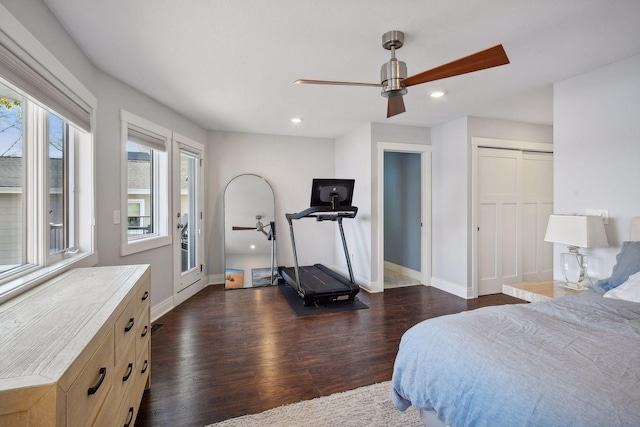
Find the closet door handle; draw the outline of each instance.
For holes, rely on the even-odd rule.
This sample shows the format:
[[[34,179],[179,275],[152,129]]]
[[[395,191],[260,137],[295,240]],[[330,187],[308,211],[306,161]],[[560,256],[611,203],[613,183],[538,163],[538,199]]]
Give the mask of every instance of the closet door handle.
[[[129,324],[124,328],[124,331],[125,333],[130,331],[133,327],[135,323],[135,322],[134,318],[130,318]]]
[[[129,379],[133,370],[133,363],[129,363],[128,366],[128,370],[125,376],[123,376],[122,381],[125,382]]]
[[[97,382],[94,386],[89,388],[87,392],[88,395],[92,395],[96,393],[100,387],[104,380],[106,376],[106,367],[102,367],[99,371],[100,376]]]

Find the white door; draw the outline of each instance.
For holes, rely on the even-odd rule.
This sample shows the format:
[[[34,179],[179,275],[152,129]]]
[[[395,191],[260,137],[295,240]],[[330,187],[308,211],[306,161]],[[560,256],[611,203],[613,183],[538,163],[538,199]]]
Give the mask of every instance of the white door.
[[[478,295],[501,293],[502,285],[537,280],[548,280],[552,278],[553,245],[543,241],[549,215],[553,212],[553,157],[551,153],[529,153],[518,150],[479,148],[477,186],[478,190],[478,250],[477,254],[478,276]]]
[[[553,243],[544,242],[544,237],[549,216],[553,213],[553,155],[549,153],[525,153],[523,155],[523,225],[523,281],[551,280],[553,276]]]
[[[522,203],[522,151],[478,148],[478,231],[478,295],[498,293],[502,292],[502,285],[506,283],[517,283],[522,281],[520,240],[522,229],[519,225],[522,217],[521,207]]]
[[[203,220],[204,216],[203,207],[203,179],[202,168],[204,148],[201,144],[175,134],[173,144],[173,175],[174,239],[174,295],[182,295],[178,298],[180,303],[203,287]]]

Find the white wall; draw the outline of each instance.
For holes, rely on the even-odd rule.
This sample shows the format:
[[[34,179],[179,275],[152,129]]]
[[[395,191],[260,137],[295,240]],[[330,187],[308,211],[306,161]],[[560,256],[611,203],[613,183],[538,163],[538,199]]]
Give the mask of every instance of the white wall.
[[[208,134],[206,170],[206,198],[208,216],[205,221],[209,279],[211,283],[222,283],[224,271],[223,204],[224,190],[229,181],[238,175],[248,173],[259,175],[266,179],[272,186],[275,196],[278,265],[293,266],[293,256],[288,224],[284,214],[298,212],[309,207],[313,178],[334,178],[334,141],[330,139],[310,138],[212,131]],[[300,265],[320,263],[331,265],[334,259],[334,243],[331,237],[333,223],[318,223],[310,218],[294,221],[297,252]]]
[[[371,262],[372,268],[371,281],[374,286],[378,283],[378,290],[383,290],[382,282],[384,278],[379,276],[378,266],[384,262],[384,253],[378,253],[378,244],[379,234],[383,233],[383,225],[378,220],[378,203],[384,203],[378,200],[378,184],[379,180],[378,161],[378,142],[412,144],[427,145],[431,144],[431,128],[412,126],[404,126],[381,123],[371,123],[371,138],[370,142],[371,158],[371,205],[372,213],[371,236],[372,247]]]
[[[119,110],[123,108],[133,113],[197,141],[205,143],[207,132],[186,118],[97,69],[69,36],[41,0],[2,0],[3,5],[77,78],[98,98],[98,105],[96,125],[96,195],[96,236],[99,265],[109,265],[147,263],[151,265],[151,309],[173,296],[172,264],[172,247],[168,246],[125,257],[119,256],[119,225],[113,225],[113,210],[120,210],[120,169],[121,151]]]
[[[371,175],[371,127],[368,123],[335,140],[335,178],[355,178],[353,205],[358,207],[357,218],[344,221],[343,226],[349,251],[352,255],[352,266],[357,283],[367,288],[371,288],[372,274],[372,211],[371,194],[372,190]],[[347,266],[337,225],[333,224],[335,229],[333,233],[334,237],[334,256],[333,264],[343,271],[343,274],[347,275]]]
[[[468,281],[467,271],[471,267],[467,255],[470,248],[468,244],[468,195],[471,191],[468,181],[470,164],[469,159],[469,149],[467,141],[467,118],[465,117],[432,128],[431,139],[433,148],[432,157],[432,286],[437,287],[462,296],[463,289],[455,290],[456,287],[464,288],[465,294]]]
[[[378,202],[378,142],[391,142],[417,144],[430,144],[430,128],[392,125],[379,123],[368,123],[335,140],[335,172],[337,178],[354,178],[356,181],[354,193],[354,204],[359,210],[355,221],[344,221],[345,237],[352,257],[354,273],[357,283],[369,290],[382,290],[378,273],[378,265],[383,262],[383,254],[379,254],[377,245],[379,230],[377,206]],[[336,230],[335,241],[335,258],[334,265],[346,272],[347,268],[339,235]]]
[[[629,239],[630,217],[640,216],[640,199],[638,189],[640,181],[640,54],[594,71],[554,84],[554,204],[556,213],[572,213],[585,214],[587,209],[609,209],[610,223],[605,226],[610,247],[583,251],[589,255],[589,272],[595,278],[609,277],[622,241]],[[554,260],[559,260],[558,252],[567,249],[555,244]],[[558,262],[554,262],[554,277],[561,278]]]
[[[475,137],[520,141],[552,143],[552,126],[550,126],[475,117],[464,117],[432,128],[431,137],[433,147],[432,156],[433,190],[432,213],[432,242],[433,246],[432,265],[432,285],[465,298],[472,297],[472,199],[471,140]]]

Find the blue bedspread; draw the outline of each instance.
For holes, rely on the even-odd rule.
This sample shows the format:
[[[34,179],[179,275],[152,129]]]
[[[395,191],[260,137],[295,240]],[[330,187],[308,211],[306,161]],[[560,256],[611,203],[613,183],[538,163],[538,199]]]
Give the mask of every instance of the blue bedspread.
[[[490,307],[427,320],[409,329],[402,338],[393,373],[393,401],[399,409],[404,410],[411,405],[436,411],[440,420],[452,427],[545,426],[589,427],[640,426],[640,304],[607,298],[589,293],[538,303]]]

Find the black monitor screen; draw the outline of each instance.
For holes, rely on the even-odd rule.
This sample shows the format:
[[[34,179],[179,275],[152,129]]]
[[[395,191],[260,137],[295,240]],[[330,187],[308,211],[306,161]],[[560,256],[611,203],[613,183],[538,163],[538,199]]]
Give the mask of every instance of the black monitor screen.
[[[353,179],[313,179],[310,207],[328,206],[336,209],[342,206],[352,206],[353,192],[355,180]],[[335,206],[332,206],[332,200],[335,199]]]

